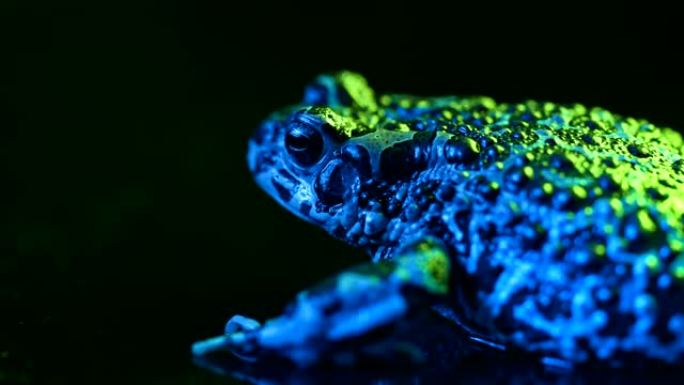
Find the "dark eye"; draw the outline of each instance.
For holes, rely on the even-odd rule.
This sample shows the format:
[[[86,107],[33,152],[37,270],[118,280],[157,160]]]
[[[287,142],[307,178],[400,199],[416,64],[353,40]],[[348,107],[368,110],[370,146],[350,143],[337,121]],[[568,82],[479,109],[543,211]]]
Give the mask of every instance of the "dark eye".
[[[314,128],[307,125],[299,124],[294,124],[287,133],[285,139],[285,145],[288,152],[296,162],[302,166],[309,166],[315,164],[321,157],[323,150],[323,139],[319,131]]]

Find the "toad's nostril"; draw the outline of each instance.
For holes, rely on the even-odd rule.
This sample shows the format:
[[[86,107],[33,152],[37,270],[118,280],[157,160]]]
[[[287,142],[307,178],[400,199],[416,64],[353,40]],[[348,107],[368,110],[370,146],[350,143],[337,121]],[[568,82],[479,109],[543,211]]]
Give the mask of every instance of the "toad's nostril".
[[[276,121],[269,120],[264,122],[255,130],[251,140],[260,145],[271,142],[274,140],[276,132],[278,127]]]

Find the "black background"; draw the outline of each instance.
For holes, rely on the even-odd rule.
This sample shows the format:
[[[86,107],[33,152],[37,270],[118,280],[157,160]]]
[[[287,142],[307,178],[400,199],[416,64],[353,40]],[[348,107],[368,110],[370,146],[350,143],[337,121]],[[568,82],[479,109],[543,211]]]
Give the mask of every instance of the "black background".
[[[363,254],[340,243],[284,212],[253,184],[245,165],[246,141],[253,127],[272,110],[300,100],[304,84],[321,72],[348,68],[363,73],[377,91],[423,94],[486,94],[505,102],[531,98],[599,105],[619,113],[650,119],[655,123],[684,129],[684,56],[677,11],[615,4],[603,8],[573,3],[505,8],[492,3],[481,6],[379,3],[296,6],[250,2],[218,7],[198,2],[138,2],[126,6],[44,5],[3,1],[0,13],[0,145],[4,168],[0,271],[0,381],[24,383],[54,382],[228,383],[233,380],[214,376],[192,365],[188,352],[191,341],[219,332],[228,316],[241,312],[261,319],[274,314],[299,290],[336,271],[364,259]]]

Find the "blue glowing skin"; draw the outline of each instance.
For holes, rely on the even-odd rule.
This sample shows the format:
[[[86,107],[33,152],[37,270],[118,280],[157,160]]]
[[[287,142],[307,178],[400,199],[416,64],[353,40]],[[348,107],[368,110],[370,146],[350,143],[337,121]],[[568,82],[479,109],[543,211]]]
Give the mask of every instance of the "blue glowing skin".
[[[375,95],[360,76],[348,72],[320,77],[306,89],[303,103],[273,114],[258,129],[249,143],[248,165],[258,185],[290,212],[356,247],[367,250],[374,263],[361,269],[343,272],[321,288],[302,293],[285,314],[262,325],[245,317],[233,318],[225,335],[196,344],[193,351],[199,355],[218,350],[230,350],[244,357],[282,356],[302,365],[317,364],[350,340],[363,347],[371,342],[357,339],[383,327],[412,320],[409,315],[422,308],[435,310],[474,340],[499,349],[517,348],[555,362],[597,362],[619,365],[644,359],[673,363],[681,362],[684,350],[684,169],[681,137],[673,131],[598,109],[531,102],[516,105],[498,104],[487,98],[422,98],[405,95]],[[417,348],[413,358],[426,357]],[[392,355],[390,346],[379,354]]]

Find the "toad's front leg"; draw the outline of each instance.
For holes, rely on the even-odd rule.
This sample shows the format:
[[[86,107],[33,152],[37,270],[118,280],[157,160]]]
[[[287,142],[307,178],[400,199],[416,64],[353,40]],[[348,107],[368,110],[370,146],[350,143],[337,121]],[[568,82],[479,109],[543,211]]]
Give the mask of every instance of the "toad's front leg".
[[[229,351],[246,360],[257,360],[268,356],[285,358],[302,367],[324,362],[341,363],[355,363],[361,360],[389,362],[421,362],[430,359],[429,352],[441,342],[460,339],[442,335],[458,332],[450,325],[446,329],[432,310],[435,304],[446,300],[450,285],[450,260],[445,250],[438,241],[432,238],[426,238],[405,247],[390,261],[363,265],[345,271],[310,290],[300,293],[283,314],[264,323],[240,316],[234,316],[227,324],[225,334],[193,344],[194,355],[203,355],[216,351]],[[459,341],[449,341],[450,350],[458,345]]]

